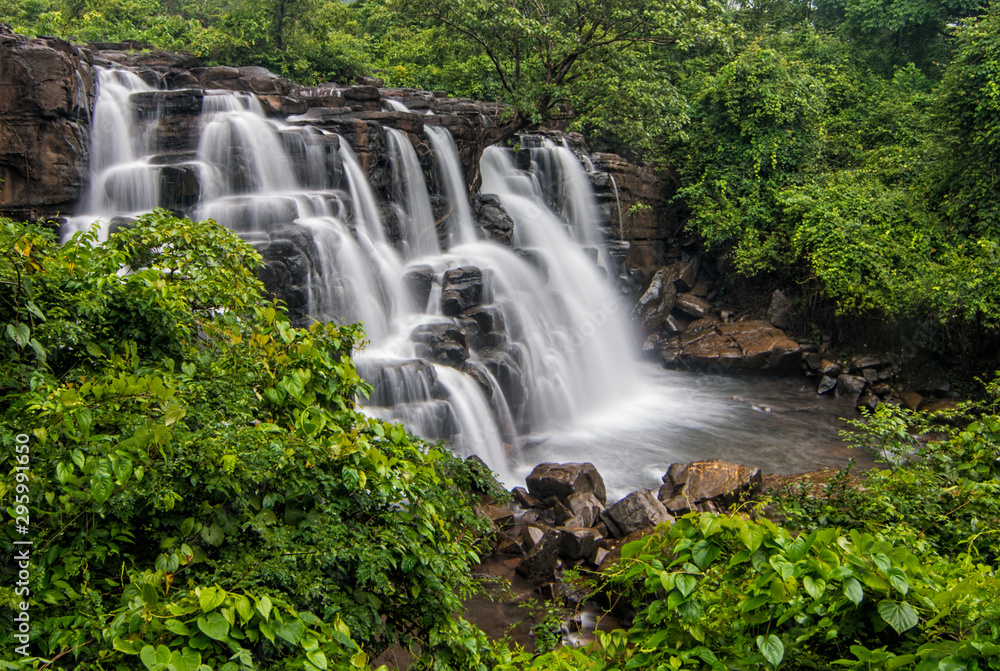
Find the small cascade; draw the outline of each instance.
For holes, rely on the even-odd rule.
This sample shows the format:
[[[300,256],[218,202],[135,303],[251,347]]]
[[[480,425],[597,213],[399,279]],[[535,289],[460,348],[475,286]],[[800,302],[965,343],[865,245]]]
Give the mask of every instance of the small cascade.
[[[483,192],[495,194],[514,222],[514,248],[481,238],[470,205],[454,140],[446,129],[428,124],[424,131],[433,149],[439,202],[447,201],[446,234],[439,235],[425,176],[411,137],[397,129],[378,130],[385,157],[366,148],[365,163],[380,180],[381,199],[346,138],[301,117],[284,121],[268,119],[254,94],[202,91],[154,92],[131,73],[105,70],[95,114],[111,131],[94,135],[95,194],[86,202],[88,217],[132,216],[169,201],[197,218],[213,218],[256,246],[266,263],[260,273],[267,286],[278,290],[296,324],[316,320],[363,324],[370,343],[355,356],[360,373],[374,386],[371,398],[360,400],[368,414],[398,422],[430,440],[443,440],[461,456],[477,454],[503,476],[509,477],[509,460],[525,433],[554,431],[593,410],[626,397],[632,382],[631,337],[620,304],[606,279],[605,256],[586,173],[568,147],[535,147],[532,171],[517,170],[506,150],[491,148],[482,156]],[[179,122],[148,113],[180,98],[189,112],[184,138],[175,134]],[[110,174],[153,175],[149,193],[140,184],[111,183]],[[156,187],[168,178],[187,187],[182,200],[174,186],[160,194]],[[137,114],[136,93],[144,95],[143,114]],[[400,102],[385,101],[393,110],[408,111]]]
[[[452,207],[448,215],[448,234],[449,246],[474,242],[478,239],[469,202],[455,143],[451,134],[446,128],[429,126],[425,126],[425,133],[431,141],[444,193]]]
[[[408,258],[438,254],[440,250],[435,229],[435,222],[422,170],[415,149],[404,132],[389,127],[387,131],[392,149],[390,156],[393,167],[393,178],[395,208],[401,229],[404,257]]]
[[[204,162],[214,167],[221,181],[211,192],[223,195],[242,193],[288,191],[299,187],[275,128],[264,116],[258,99],[250,94],[220,93],[204,96],[203,101],[203,114],[205,121],[198,148],[198,156]]]
[[[89,191],[81,203],[80,214],[71,220],[71,229],[78,230],[99,219],[108,224],[114,215],[130,215],[149,211],[159,205],[159,171],[145,159],[147,121],[138,119],[131,106],[130,99],[133,94],[154,90],[134,73],[122,70],[101,70],[98,75],[98,92],[91,118],[91,154]],[[102,237],[107,235],[106,225],[102,230]]]

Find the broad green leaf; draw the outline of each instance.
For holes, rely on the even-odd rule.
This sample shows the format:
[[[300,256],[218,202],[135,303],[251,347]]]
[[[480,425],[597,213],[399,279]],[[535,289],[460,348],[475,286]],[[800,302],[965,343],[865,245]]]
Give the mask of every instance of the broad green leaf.
[[[157,664],[156,650],[151,645],[145,645],[140,652],[140,659],[147,669],[153,669]]]
[[[187,409],[175,402],[172,402],[167,405],[164,415],[164,425],[169,426],[175,423],[184,417],[187,413]]]
[[[206,617],[198,618],[197,625],[200,631],[210,638],[218,641],[225,642],[228,636],[230,628],[229,624],[221,614],[217,612],[213,612]]]
[[[110,496],[114,488],[114,482],[111,470],[110,463],[106,460],[102,459],[99,463],[91,476],[90,485],[91,493],[95,501],[99,504],[104,503]]]
[[[689,596],[694,590],[697,584],[697,580],[694,576],[686,574],[678,574],[675,583],[676,587],[685,598]]]
[[[320,650],[316,650],[307,653],[307,659],[319,669],[324,670],[328,668],[328,663],[325,654]]]
[[[164,622],[165,629],[179,636],[188,636],[191,634],[191,630],[182,622],[176,619],[169,619]]]
[[[772,666],[777,667],[782,661],[784,654],[784,647],[782,641],[775,635],[771,634],[766,639],[762,635],[757,637],[756,642],[758,647],[765,658]]]
[[[899,567],[893,567],[889,572],[888,576],[890,584],[904,596],[909,592],[909,582],[905,571]]]
[[[272,608],[272,604],[270,600],[267,596],[262,596],[257,601],[256,605],[257,609],[265,621],[269,621],[269,616]]]
[[[123,653],[133,655],[140,654],[143,647],[142,642],[122,639],[116,636],[113,640],[113,648]]]
[[[887,599],[879,602],[877,609],[879,614],[883,620],[895,629],[897,633],[902,633],[913,627],[918,623],[919,619],[916,613],[908,603],[904,602],[897,603]]]
[[[803,586],[808,594],[815,600],[819,600],[823,595],[826,589],[826,583],[822,578],[814,579],[808,575],[803,578]]]
[[[235,606],[237,611],[244,622],[249,622],[253,616],[252,607],[249,600],[246,596],[240,595],[236,600]]]
[[[274,631],[276,635],[294,645],[298,643],[305,631],[305,625],[300,619],[294,619],[285,623],[280,623],[275,626]]]
[[[201,588],[198,594],[199,604],[202,610],[207,613],[213,610],[225,602],[226,595],[225,591],[212,586]]]
[[[747,548],[752,552],[756,551],[763,542],[765,535],[765,531],[763,527],[749,522],[747,525],[739,529],[739,534],[740,538]]]
[[[863,589],[859,581],[853,577],[849,577],[844,580],[844,593],[847,598],[853,602],[856,606],[860,604],[864,595]]]

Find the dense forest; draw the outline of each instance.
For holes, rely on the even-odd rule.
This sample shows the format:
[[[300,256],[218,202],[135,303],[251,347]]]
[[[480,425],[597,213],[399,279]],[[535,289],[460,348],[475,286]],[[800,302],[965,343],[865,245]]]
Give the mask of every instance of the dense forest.
[[[767,502],[780,524],[748,510],[736,515],[691,514],[622,549],[622,561],[588,580],[597,599],[625,599],[636,609],[627,629],[601,633],[590,647],[525,650],[487,637],[463,618],[461,600],[477,588],[470,571],[488,546],[489,524],[473,512],[478,494],[502,495],[488,474],[392,424],[364,415],[355,400],[369,390],[350,357],[364,335],[359,326],[292,327],[282,306],[262,297],[255,249],[213,222],[190,222],[157,210],[98,245],[93,231],[61,244],[45,226],[0,220],[0,468],[0,503],[30,534],[8,522],[0,536],[5,556],[18,557],[18,540],[31,535],[30,577],[20,578],[14,561],[3,573],[0,668],[179,671],[373,668],[372,660],[393,645],[411,650],[414,669],[909,669],[946,671],[1000,668],[1000,384],[993,382],[950,418],[930,417],[885,405],[857,427],[853,442],[880,455],[886,468],[835,477],[818,495],[791,487]],[[1000,5],[966,0],[772,0],[731,6],[696,0],[364,0],[350,4],[326,0],[0,0],[0,18],[18,32],[90,42],[131,41],[195,54],[210,64],[263,65],[304,84],[376,76],[390,86],[425,88],[509,104],[505,135],[558,117],[586,135],[592,146],[652,163],[674,183],[674,216],[737,275],[797,287],[802,303],[886,321],[934,320],[954,344],[991,342],[1000,326]],[[21,613],[30,614],[30,642],[18,637]]]

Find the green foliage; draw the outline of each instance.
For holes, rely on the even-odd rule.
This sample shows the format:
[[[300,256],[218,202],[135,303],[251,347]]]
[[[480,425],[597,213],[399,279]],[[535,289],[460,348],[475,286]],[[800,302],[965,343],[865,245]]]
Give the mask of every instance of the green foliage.
[[[411,21],[418,40],[448,36],[473,53],[477,68],[489,64],[493,89],[516,110],[513,130],[544,121],[568,104],[587,124],[603,129],[624,120],[629,137],[648,142],[659,134],[661,125],[674,130],[683,122],[683,109],[662,65],[671,54],[724,39],[726,32],[719,5],[681,0],[582,2],[553,0],[537,3],[480,2],[469,0],[391,0],[384,6],[400,21]],[[637,132],[643,123],[654,131],[644,134]]]
[[[689,130],[691,152],[681,172],[687,183],[677,194],[693,212],[689,223],[710,245],[733,241],[736,269],[748,274],[774,268],[786,253],[787,232],[781,228],[777,194],[797,180],[799,172],[816,160],[820,147],[820,117],[824,109],[825,91],[821,83],[809,74],[804,63],[786,60],[778,51],[753,45],[723,69],[706,86],[692,116],[696,120]]]
[[[33,624],[31,647],[39,662],[65,656],[78,669],[366,668],[371,657],[397,641],[434,668],[478,669],[487,651],[482,634],[459,618],[460,598],[473,587],[468,569],[477,558],[473,541],[480,526],[464,484],[477,478],[461,461],[412,437],[403,428],[361,415],[353,399],[367,390],[349,356],[363,335],[357,326],[293,328],[279,306],[264,301],[252,268],[260,261],[253,249],[212,222],[194,223],[157,211],[97,246],[94,231],[59,245],[46,229],[3,221],[0,231],[0,323],[0,379],[4,473],[14,466],[14,434],[30,436],[30,532],[34,547],[29,598]],[[13,580],[4,579],[0,594],[4,609],[16,608]],[[16,482],[9,476],[0,484],[0,502],[12,507]],[[18,535],[7,525],[0,541],[7,553]],[[2,643],[12,649],[9,630]]]
[[[861,488],[848,486],[845,479],[835,483],[819,498],[791,494],[778,502],[793,527],[809,530],[831,525],[914,537],[914,547],[926,548],[942,556],[956,558],[962,551],[994,564],[1000,559],[1000,539],[994,531],[1000,527],[1000,423],[996,403],[1000,396],[1000,387],[995,380],[986,390],[992,406],[968,408],[962,416],[964,425],[960,427],[938,423],[934,418],[883,405],[863,422],[854,421],[856,432],[849,436],[856,446],[876,452],[892,469],[875,469],[865,474]],[[913,437],[920,434],[940,435],[941,439],[921,444]]]
[[[943,182],[941,191],[945,199],[945,213],[955,224],[977,236],[989,236],[996,241],[1000,224],[1000,205],[997,198],[998,182],[1000,171],[1000,55],[1000,3],[993,2],[985,15],[958,30],[955,59],[949,64],[942,86],[937,117],[944,130]]]
[[[1000,586],[991,568],[962,553],[953,561],[927,553],[915,554],[904,538],[827,528],[795,535],[766,521],[758,522],[712,514],[690,514],[654,536],[624,546],[622,562],[610,578],[612,586],[630,585],[639,596],[639,611],[628,631],[598,632],[599,644],[588,651],[589,663],[579,668],[667,668],[678,669],[779,668],[937,669],[942,668],[1000,668],[1000,612],[996,599]],[[560,649],[537,661],[531,668],[560,668],[551,659],[569,660],[571,654]]]

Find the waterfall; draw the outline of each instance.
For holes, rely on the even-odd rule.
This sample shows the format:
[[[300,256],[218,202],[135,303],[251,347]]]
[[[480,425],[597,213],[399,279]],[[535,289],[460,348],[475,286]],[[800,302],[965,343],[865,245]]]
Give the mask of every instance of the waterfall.
[[[446,128],[425,126],[425,131],[432,144],[445,195],[451,206],[448,218],[448,237],[450,246],[473,242],[478,238],[475,228],[455,143],[451,134]]]
[[[134,93],[154,90],[134,73],[120,70],[99,70],[97,82],[97,95],[91,118],[90,188],[80,204],[78,216],[71,219],[71,230],[79,230],[98,219],[108,224],[114,215],[134,215],[151,210],[159,205],[159,172],[144,157],[147,147],[146,133],[147,123],[134,114],[129,100]],[[106,225],[102,230],[102,237],[107,235]]]
[[[496,195],[514,222],[514,249],[480,238],[468,199],[454,140],[444,127],[424,127],[434,156],[435,198],[446,206],[443,222],[438,222],[415,144],[420,138],[395,129],[377,130],[389,156],[375,156],[367,146],[365,168],[344,137],[310,124],[305,116],[283,121],[267,118],[256,96],[247,93],[199,92],[201,114],[190,125],[192,140],[186,148],[162,146],[148,130],[166,120],[136,114],[136,94],[159,96],[130,72],[103,71],[94,117],[102,130],[93,136],[92,191],[69,230],[77,230],[96,217],[133,216],[166,200],[181,202],[175,193],[158,191],[162,170],[182,171],[191,192],[182,208],[199,218],[213,218],[257,247],[266,261],[261,277],[280,286],[292,319],[363,323],[370,343],[355,356],[360,373],[374,385],[372,397],[360,400],[367,414],[398,422],[430,440],[443,440],[460,455],[478,454],[505,479],[510,479],[509,458],[525,434],[557,430],[585,414],[626,398],[634,381],[633,347],[625,312],[607,279],[609,272],[585,167],[568,148],[553,145],[534,148],[531,171],[518,170],[505,149],[489,148],[482,158],[483,192]],[[372,161],[379,162],[371,174],[388,176],[378,191],[368,177]],[[446,223],[448,233],[438,236],[438,223]],[[132,175],[133,181],[110,177],[119,173]]]
[[[401,225],[406,257],[433,255],[440,252],[435,230],[435,223],[423,173],[416,153],[406,134],[396,129],[387,129],[392,149],[390,156],[394,170],[394,184],[396,195],[396,211]]]

